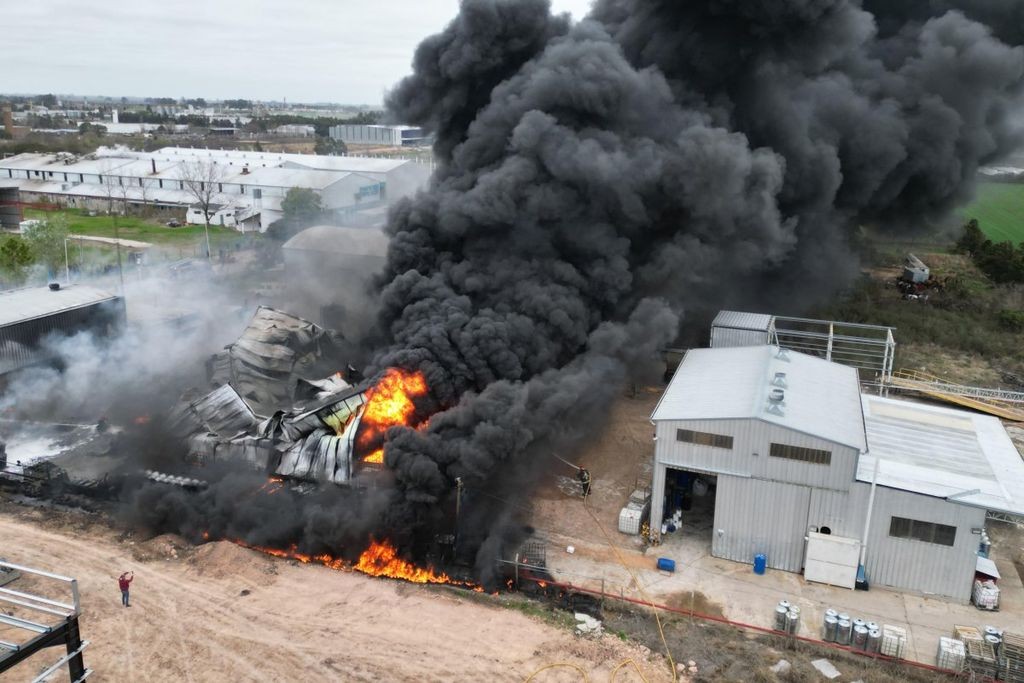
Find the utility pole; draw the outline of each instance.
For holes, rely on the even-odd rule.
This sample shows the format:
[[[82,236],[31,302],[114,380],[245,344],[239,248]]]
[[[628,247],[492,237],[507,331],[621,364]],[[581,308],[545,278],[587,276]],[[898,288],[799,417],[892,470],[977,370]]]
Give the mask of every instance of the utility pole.
[[[124,282],[119,234],[119,228],[116,213],[112,213],[113,224],[115,237],[115,245],[117,257],[117,261],[120,287],[120,294],[124,297]]]

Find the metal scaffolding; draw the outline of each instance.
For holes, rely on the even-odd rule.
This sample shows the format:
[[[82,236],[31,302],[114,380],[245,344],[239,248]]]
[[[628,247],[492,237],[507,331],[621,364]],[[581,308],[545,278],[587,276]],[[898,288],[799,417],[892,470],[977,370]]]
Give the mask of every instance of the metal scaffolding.
[[[0,674],[8,671],[33,655],[50,647],[64,645],[66,654],[37,675],[31,683],[43,683],[66,664],[72,683],[84,682],[93,672],[85,668],[82,653],[90,642],[81,640],[79,629],[80,598],[76,579],[0,560],[0,568],[8,572],[19,572],[21,576],[34,576],[65,584],[71,595],[70,602],[52,599],[27,590],[23,591],[7,587],[12,584],[17,585],[17,578],[0,587],[0,601],[10,606],[0,613]]]
[[[861,380],[887,382],[892,376],[895,351],[894,328],[882,326],[781,316],[773,316],[773,342],[783,348],[823,358],[827,360],[857,368],[862,374]]]

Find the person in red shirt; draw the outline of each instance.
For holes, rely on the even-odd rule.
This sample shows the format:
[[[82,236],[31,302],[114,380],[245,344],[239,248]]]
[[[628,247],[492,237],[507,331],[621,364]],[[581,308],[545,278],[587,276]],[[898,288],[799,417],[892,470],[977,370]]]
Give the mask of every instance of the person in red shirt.
[[[134,576],[133,572],[126,572],[121,574],[117,581],[122,594],[122,604],[126,607],[130,607],[129,596],[129,588]]]

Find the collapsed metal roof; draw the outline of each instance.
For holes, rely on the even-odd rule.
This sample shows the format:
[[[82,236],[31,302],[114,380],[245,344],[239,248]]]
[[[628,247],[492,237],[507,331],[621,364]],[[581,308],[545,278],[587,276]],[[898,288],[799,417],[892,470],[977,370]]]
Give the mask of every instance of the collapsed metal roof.
[[[334,368],[324,366],[325,359],[336,347],[336,334],[302,318],[261,305],[238,340],[210,359],[210,378],[216,385],[231,384],[237,392],[257,414],[268,415],[283,406],[292,406],[296,386],[300,378],[322,376]]]
[[[356,459],[356,437],[367,396],[367,386],[352,386],[336,373],[322,379],[309,379],[307,372],[322,364],[324,352],[333,349],[334,333],[302,319],[267,307],[260,307],[239,339],[211,359],[213,382],[222,384],[206,395],[184,397],[169,417],[169,430],[188,444],[188,457],[201,461],[228,459],[245,463],[272,474],[305,480],[344,484],[353,478]]]

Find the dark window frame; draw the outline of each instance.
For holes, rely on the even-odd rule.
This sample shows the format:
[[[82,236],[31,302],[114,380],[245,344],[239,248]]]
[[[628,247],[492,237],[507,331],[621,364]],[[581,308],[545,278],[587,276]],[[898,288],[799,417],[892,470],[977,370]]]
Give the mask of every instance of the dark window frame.
[[[677,441],[727,450],[732,450],[734,439],[732,436],[717,434],[686,429],[677,429],[676,437]]]
[[[957,527],[950,525],[895,516],[891,516],[890,521],[889,536],[895,538],[918,541],[950,547],[955,547]]]
[[[769,455],[772,457],[828,466],[831,464],[831,451],[776,443],[772,442],[769,449]]]

